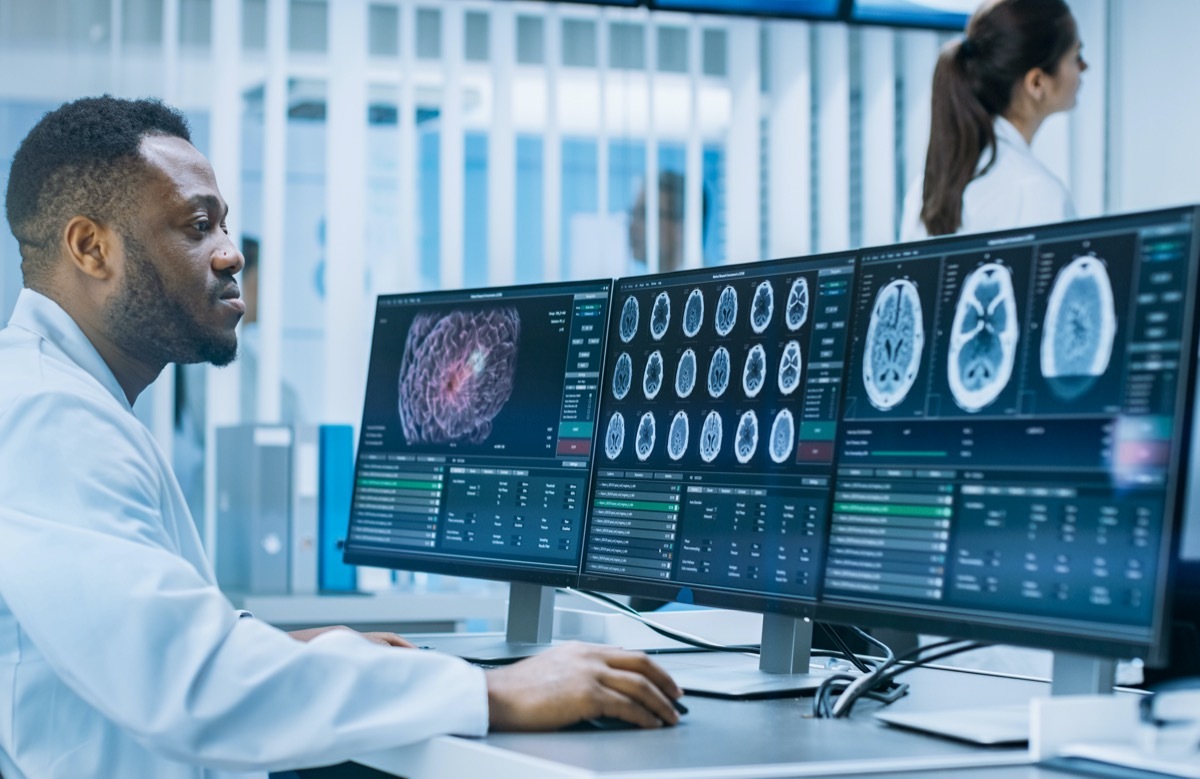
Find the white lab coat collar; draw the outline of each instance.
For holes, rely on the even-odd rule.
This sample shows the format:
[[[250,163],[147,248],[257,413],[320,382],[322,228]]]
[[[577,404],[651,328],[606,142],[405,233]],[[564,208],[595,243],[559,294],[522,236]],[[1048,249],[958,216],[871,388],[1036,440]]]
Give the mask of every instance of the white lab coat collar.
[[[1033,158],[1032,148],[1018,129],[1008,120],[1002,116],[996,116],[993,125],[993,129],[997,144],[1005,144],[1012,148],[1014,152]],[[981,155],[980,167],[991,159],[991,155]]]
[[[132,412],[132,408],[123,390],[112,371],[94,346],[71,316],[55,301],[33,290],[26,288],[20,292],[8,325],[26,330],[38,336],[62,352],[63,356],[87,373],[115,398],[123,407]]]

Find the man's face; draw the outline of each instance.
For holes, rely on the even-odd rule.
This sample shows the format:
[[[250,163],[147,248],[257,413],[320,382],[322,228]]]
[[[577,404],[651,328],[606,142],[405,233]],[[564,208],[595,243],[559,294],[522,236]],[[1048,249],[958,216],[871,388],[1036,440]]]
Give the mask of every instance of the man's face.
[[[133,358],[152,364],[210,362],[219,366],[229,364],[237,354],[236,324],[245,311],[234,276],[241,268],[244,260],[225,230],[226,205],[220,195],[210,163],[189,143],[176,137],[151,136],[143,139],[140,149],[150,171],[135,212],[120,228],[124,242],[123,277],[118,291],[108,302],[104,315],[112,340]]]

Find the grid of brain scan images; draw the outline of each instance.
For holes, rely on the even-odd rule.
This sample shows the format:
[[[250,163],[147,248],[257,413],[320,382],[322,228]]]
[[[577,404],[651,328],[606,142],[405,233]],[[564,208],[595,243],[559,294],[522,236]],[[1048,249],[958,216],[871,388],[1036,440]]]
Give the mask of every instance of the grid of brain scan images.
[[[840,256],[833,260],[784,261],[753,266],[620,280],[613,299],[595,462],[597,471],[587,552],[590,572],[657,578],[689,584],[812,595],[821,547],[844,355],[845,327],[853,280],[853,256]]]

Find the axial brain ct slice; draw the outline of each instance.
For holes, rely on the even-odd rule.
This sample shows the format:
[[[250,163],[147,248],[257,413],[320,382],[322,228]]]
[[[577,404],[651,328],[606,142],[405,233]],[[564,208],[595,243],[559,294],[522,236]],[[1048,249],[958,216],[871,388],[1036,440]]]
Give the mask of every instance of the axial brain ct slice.
[[[751,311],[751,326],[754,333],[761,334],[768,326],[772,317],[774,309],[774,294],[771,282],[763,280],[757,287],[752,300]]]
[[[1077,258],[1060,270],[1055,279],[1048,301],[1040,352],[1041,369],[1055,393],[1064,399],[1072,399],[1084,393],[1107,368],[1111,357],[1117,325],[1112,285],[1104,261],[1092,255],[1084,255]]]
[[[663,363],[661,353],[656,349],[648,358],[643,377],[643,389],[646,400],[653,400],[657,395],[661,387],[663,379]]]
[[[520,334],[520,318],[515,308],[457,310],[446,313],[420,313],[414,318],[407,335],[398,378],[398,411],[405,439],[409,444],[463,441],[479,444],[488,438],[492,429],[492,421],[508,401],[513,391]]]
[[[637,299],[631,295],[626,300],[622,308],[619,321],[619,335],[622,341],[626,343],[632,340],[636,333],[639,321],[639,305]]]
[[[756,414],[752,409],[743,413],[738,423],[735,442],[735,454],[739,463],[745,464],[752,458],[756,450],[758,442],[758,423]]]
[[[719,347],[715,352],[709,366],[707,385],[709,396],[715,399],[721,397],[728,386],[731,372],[731,364],[728,350],[724,347]]]
[[[605,451],[606,455],[610,460],[615,459],[619,456],[623,448],[625,431],[625,424],[623,415],[619,412],[615,412],[610,419],[607,428],[604,440]]]
[[[976,412],[992,403],[1007,385],[1011,377],[1018,338],[1017,312],[1011,272],[1006,266],[988,262],[966,276],[956,308],[950,335],[947,371],[949,386],[956,403],[967,412]]]
[[[654,340],[660,340],[666,332],[669,326],[671,313],[670,306],[670,299],[668,293],[664,291],[659,294],[656,298],[651,312],[650,331],[651,335]]]
[[[679,460],[685,454],[689,436],[689,424],[686,412],[678,411],[675,416],[669,428],[667,449],[669,457],[673,460]]]
[[[697,366],[695,352],[689,348],[681,355],[678,365],[675,380],[675,390],[678,398],[687,398],[691,393],[696,383]]]
[[[654,416],[651,412],[645,412],[641,418],[637,430],[635,444],[635,453],[640,461],[645,461],[653,451],[656,435],[656,428]]]
[[[766,374],[766,360],[765,351],[761,344],[755,344],[747,355],[742,380],[743,390],[748,398],[753,398],[758,394],[765,382]]]
[[[631,386],[633,369],[632,366],[632,361],[628,353],[623,352],[617,359],[612,381],[612,389],[614,397],[618,400],[623,400],[626,396]]]
[[[782,394],[789,395],[799,386],[802,369],[802,362],[801,349],[797,341],[791,340],[785,346],[780,361],[778,375],[778,386]]]
[[[711,463],[719,453],[722,441],[722,419],[717,411],[711,411],[707,416],[702,426],[699,447],[701,458],[706,462]]]
[[[785,408],[778,412],[772,425],[769,443],[769,453],[772,460],[778,464],[782,464],[789,456],[792,450],[794,442],[794,421],[791,411]]]
[[[701,328],[703,322],[704,306],[704,300],[702,292],[698,288],[691,291],[686,301],[683,316],[683,331],[686,337],[690,338],[695,336]]]
[[[914,385],[919,368],[925,338],[922,307],[916,284],[906,279],[896,279],[889,283],[878,293],[873,306],[867,331],[863,362],[863,379],[868,398],[872,405],[881,410],[888,410],[902,402]]]
[[[792,284],[788,296],[785,316],[787,329],[794,331],[798,329],[807,321],[809,306],[809,293],[807,279],[799,276]]]
[[[722,290],[718,298],[714,319],[714,326],[718,335],[725,336],[729,334],[733,328],[736,321],[738,306],[737,294],[732,286],[726,286]]]

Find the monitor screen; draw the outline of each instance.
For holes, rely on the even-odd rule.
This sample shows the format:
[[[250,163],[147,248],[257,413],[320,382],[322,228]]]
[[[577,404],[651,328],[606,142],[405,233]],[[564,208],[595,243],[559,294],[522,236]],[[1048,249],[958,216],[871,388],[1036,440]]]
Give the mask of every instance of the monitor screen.
[[[704,13],[719,13],[782,17],[821,20],[832,20],[837,18],[840,0],[647,0],[650,9],[670,11],[688,11]]]
[[[823,588],[826,605],[855,607],[843,615],[917,630],[1096,654],[1153,657],[1160,646],[1174,519],[1180,512],[1190,418],[1196,264],[1196,210],[1188,208],[974,237],[955,238],[862,251],[837,452],[838,461]]]
[[[906,26],[963,31],[971,15],[980,6],[981,0],[853,0],[848,21],[893,26]]]
[[[611,282],[606,280],[491,289],[382,296],[378,299],[345,557],[348,563],[541,584],[573,584],[579,565]]]
[[[596,467],[581,584],[585,587],[752,610],[771,610],[802,615],[817,600],[833,467],[834,441],[854,272],[854,255],[844,254],[618,280],[615,290],[598,427]]]

